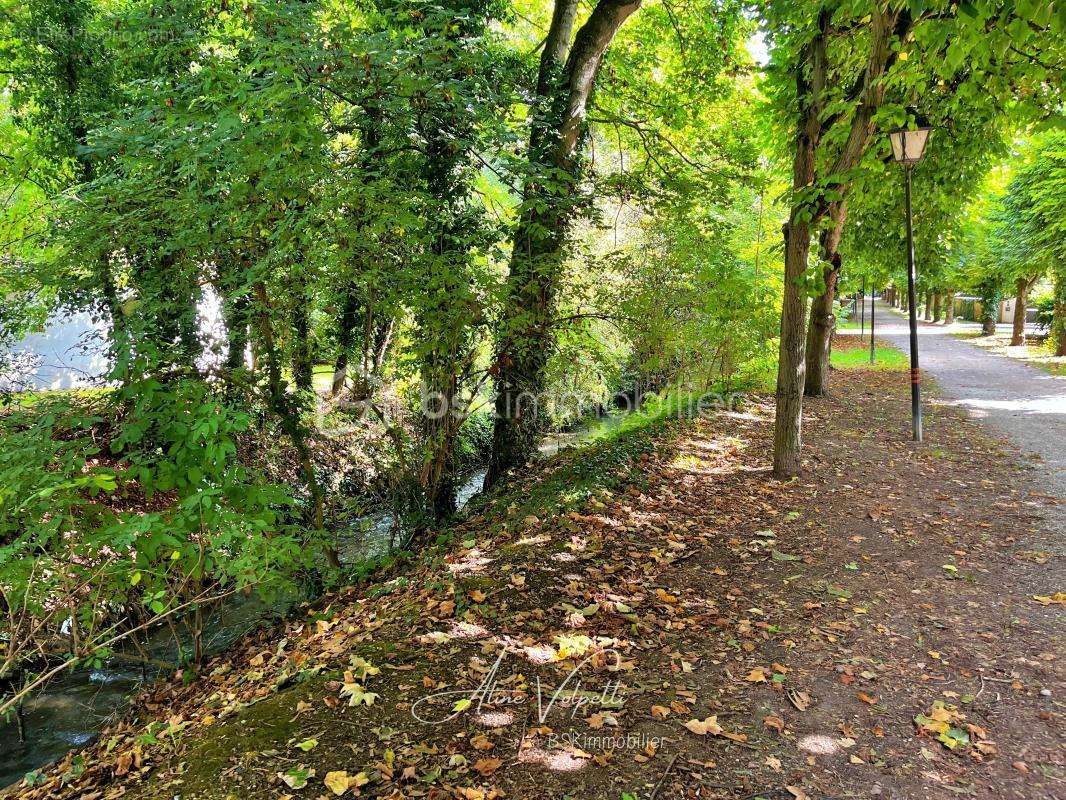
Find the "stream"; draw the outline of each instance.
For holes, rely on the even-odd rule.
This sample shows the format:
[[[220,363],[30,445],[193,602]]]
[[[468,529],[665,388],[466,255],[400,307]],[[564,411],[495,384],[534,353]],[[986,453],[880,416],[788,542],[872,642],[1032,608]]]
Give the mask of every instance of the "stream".
[[[126,713],[130,698],[143,682],[157,677],[157,668],[151,667],[147,670],[112,659],[106,668],[73,670],[52,681],[44,691],[34,694],[24,705],[25,741],[19,742],[15,720],[0,724],[0,789],[21,780],[25,774],[63,757],[69,750],[90,744],[103,728]],[[234,599],[213,607],[204,619],[204,651],[208,656],[224,651],[247,633],[284,616],[299,599],[267,603],[253,596]],[[393,515],[383,511],[361,518],[353,528],[353,535],[342,539],[340,553],[343,562],[351,563],[388,552],[392,544]],[[616,427],[625,415],[612,415],[573,430],[544,437],[539,448],[542,455],[551,456],[563,449],[581,444],[598,432]],[[176,648],[169,630],[161,627],[148,638],[145,650],[162,661],[177,661]],[[487,469],[481,468],[469,474],[456,495],[460,510],[481,491]]]

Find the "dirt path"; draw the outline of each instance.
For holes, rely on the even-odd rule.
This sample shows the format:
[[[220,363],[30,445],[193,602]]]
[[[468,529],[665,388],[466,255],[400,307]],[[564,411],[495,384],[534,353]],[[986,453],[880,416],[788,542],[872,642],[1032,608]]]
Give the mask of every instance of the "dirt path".
[[[639,432],[564,456],[453,531],[453,541],[392,581],[342,593],[282,629],[260,633],[211,664],[187,686],[179,678],[144,697],[145,717],[114,728],[95,748],[70,758],[15,792],[23,800],[124,800],[348,797],[443,800],[644,800],[888,798],[936,800],[951,798],[1066,798],[1063,734],[1062,606],[1053,597],[1066,587],[1051,555],[1022,546],[1044,527],[1048,500],[1032,494],[1032,471],[955,407],[932,404],[924,446],[910,443],[906,372],[835,372],[832,396],[806,404],[805,476],[782,484],[769,476],[773,407],[760,401],[651,434]]]

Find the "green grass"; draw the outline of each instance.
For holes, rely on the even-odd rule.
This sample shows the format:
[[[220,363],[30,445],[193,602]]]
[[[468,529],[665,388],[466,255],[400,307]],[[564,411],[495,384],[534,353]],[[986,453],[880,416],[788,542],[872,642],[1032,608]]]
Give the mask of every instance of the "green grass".
[[[906,355],[895,348],[883,346],[877,346],[875,350],[876,359],[874,364],[870,365],[869,352],[868,348],[834,349],[831,355],[831,365],[838,369],[904,370],[908,368],[908,360]]]
[[[853,319],[839,321],[836,326],[836,330],[869,330],[869,319],[861,320],[857,317]]]

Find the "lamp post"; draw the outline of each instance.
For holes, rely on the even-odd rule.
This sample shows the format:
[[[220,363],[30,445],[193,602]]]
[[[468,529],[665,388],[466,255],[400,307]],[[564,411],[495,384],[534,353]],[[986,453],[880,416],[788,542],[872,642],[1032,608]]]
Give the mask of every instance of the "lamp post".
[[[866,284],[865,275],[862,280],[860,308],[860,336],[863,336],[865,332],[865,306]]]
[[[916,282],[916,269],[914,255],[911,190],[911,173],[914,165],[921,161],[931,128],[926,125],[911,130],[903,129],[892,131],[889,135],[894,161],[903,165],[905,178],[906,231],[907,243],[908,293],[910,339],[910,371],[912,391],[912,421],[913,441],[922,442],[922,423],[920,377],[918,353]]]
[[[876,288],[871,288],[871,322],[870,345],[870,352],[869,356],[871,365],[876,362],[875,339],[875,310]]]

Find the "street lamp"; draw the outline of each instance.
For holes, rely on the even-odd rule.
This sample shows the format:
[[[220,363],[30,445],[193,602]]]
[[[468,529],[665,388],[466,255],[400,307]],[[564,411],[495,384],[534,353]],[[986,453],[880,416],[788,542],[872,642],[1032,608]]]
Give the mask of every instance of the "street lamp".
[[[871,364],[876,364],[875,333],[875,326],[876,290],[875,283],[871,290],[870,296],[871,302],[871,322],[870,345],[870,350],[869,359]]]
[[[927,126],[921,126],[912,130],[902,129],[891,132],[889,136],[894,160],[904,166],[906,219],[910,345],[910,370],[912,390],[912,428],[914,441],[922,442],[922,423],[918,350],[916,300],[916,271],[914,253],[911,194],[911,173],[913,166],[921,161],[931,129]]]

